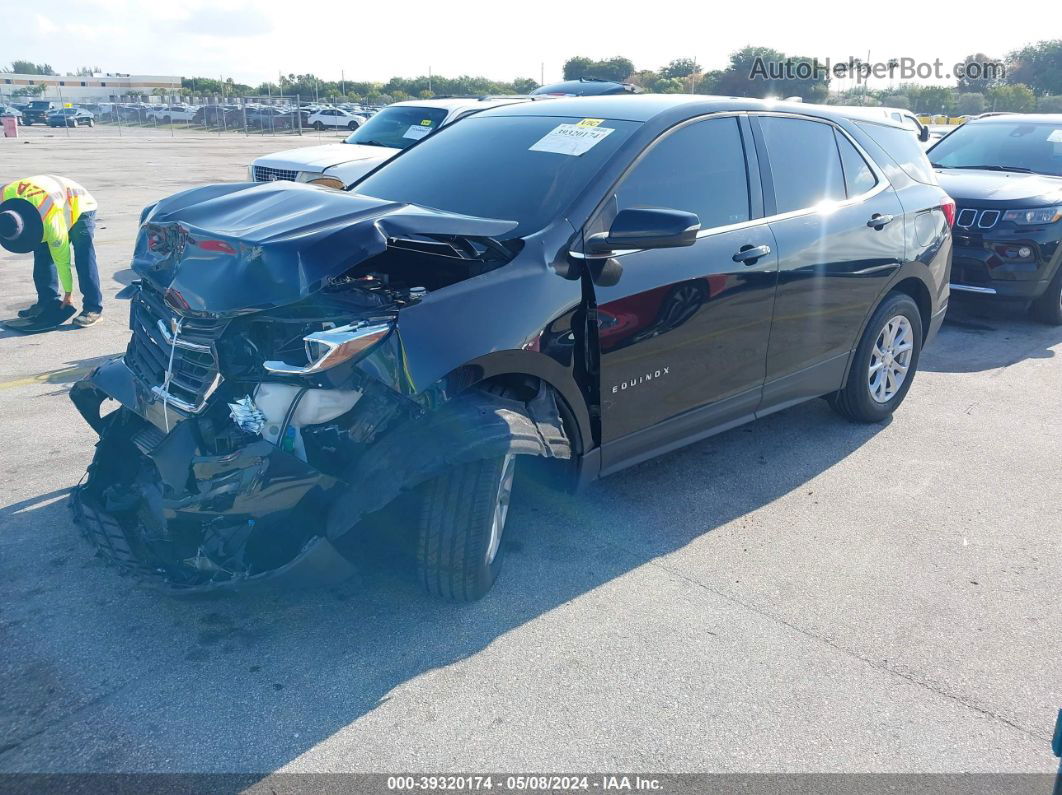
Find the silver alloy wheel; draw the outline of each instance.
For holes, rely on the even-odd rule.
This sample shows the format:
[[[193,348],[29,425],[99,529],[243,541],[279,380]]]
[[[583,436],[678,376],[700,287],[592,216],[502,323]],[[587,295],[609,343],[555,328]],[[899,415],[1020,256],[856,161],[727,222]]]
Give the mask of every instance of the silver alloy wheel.
[[[905,381],[910,366],[914,342],[912,325],[905,315],[896,315],[887,321],[879,333],[872,351],[868,373],[868,387],[872,398],[879,403],[886,403],[896,395]]]
[[[486,562],[488,566],[492,564],[498,552],[509,508],[515,471],[515,454],[509,453],[504,457],[501,476],[493,514],[489,541],[486,553]]]

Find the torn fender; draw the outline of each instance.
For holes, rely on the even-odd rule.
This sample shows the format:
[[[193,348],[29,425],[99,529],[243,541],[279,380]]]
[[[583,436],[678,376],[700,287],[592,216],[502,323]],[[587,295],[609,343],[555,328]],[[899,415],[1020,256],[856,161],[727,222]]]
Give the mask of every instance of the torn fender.
[[[346,533],[365,515],[383,508],[401,494],[457,465],[502,456],[508,453],[563,459],[571,459],[571,443],[565,434],[553,391],[543,386],[534,398],[526,402],[474,389],[462,394],[435,410],[398,426],[376,443],[342,479],[354,486],[338,495],[329,512],[327,523],[327,536],[334,539]]]

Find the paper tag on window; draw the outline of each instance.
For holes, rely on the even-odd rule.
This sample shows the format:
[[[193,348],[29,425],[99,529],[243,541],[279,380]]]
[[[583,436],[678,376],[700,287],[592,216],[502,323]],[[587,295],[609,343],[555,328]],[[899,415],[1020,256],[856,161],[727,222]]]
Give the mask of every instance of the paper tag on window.
[[[1050,134],[1047,139],[1048,142],[1057,143],[1062,143],[1062,129],[1055,129]]]
[[[563,154],[571,156],[579,156],[589,150],[615,130],[608,128],[578,124],[565,123],[559,125],[529,148],[530,151],[536,151]]]
[[[411,125],[403,135],[404,138],[415,139],[420,139],[428,135],[432,130],[428,127],[417,125]]]

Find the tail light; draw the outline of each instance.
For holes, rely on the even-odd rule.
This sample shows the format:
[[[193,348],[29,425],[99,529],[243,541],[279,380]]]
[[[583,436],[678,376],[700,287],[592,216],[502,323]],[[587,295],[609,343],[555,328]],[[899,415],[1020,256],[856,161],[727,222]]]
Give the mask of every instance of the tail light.
[[[949,197],[940,205],[940,207],[947,220],[949,227],[953,227],[956,219],[956,202]]]

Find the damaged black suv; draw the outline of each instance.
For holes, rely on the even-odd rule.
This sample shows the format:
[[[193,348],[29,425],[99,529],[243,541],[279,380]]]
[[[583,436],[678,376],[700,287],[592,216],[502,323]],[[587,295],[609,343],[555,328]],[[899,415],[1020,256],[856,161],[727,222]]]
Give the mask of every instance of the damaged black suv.
[[[430,136],[344,192],[293,183],[214,185],[179,193],[145,210],[135,246],[129,349],[74,386],[70,397],[101,437],[86,480],[72,500],[78,523],[107,557],[154,580],[182,590],[236,586],[281,573],[324,578],[349,564],[338,550],[369,514],[404,504],[419,578],[431,593],[458,600],[479,598],[492,586],[504,556],[503,535],[512,482],[529,468],[577,482],[593,479],[806,399],[823,396],[853,421],[881,421],[895,410],[911,386],[922,346],[938,327],[947,304],[952,205],[906,131],[817,109],[747,100],[644,95],[563,100],[493,109]],[[120,407],[102,414],[108,397]]]

